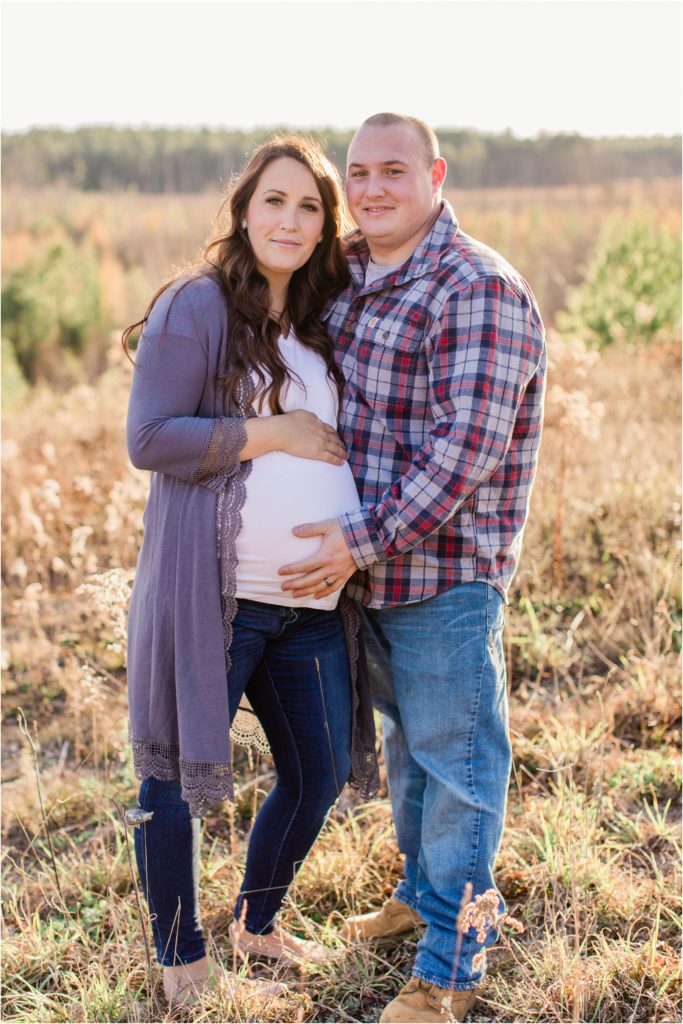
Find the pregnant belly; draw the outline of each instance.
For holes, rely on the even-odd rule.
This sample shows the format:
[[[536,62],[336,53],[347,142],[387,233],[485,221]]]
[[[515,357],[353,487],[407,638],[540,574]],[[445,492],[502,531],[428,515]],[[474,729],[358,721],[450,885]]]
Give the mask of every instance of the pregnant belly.
[[[237,539],[237,596],[272,603],[326,608],[335,606],[338,594],[331,600],[292,599],[281,590],[283,579],[276,572],[282,565],[298,561],[315,553],[321,544],[321,537],[297,538],[291,532],[294,526],[333,517],[356,509],[361,505],[348,463],[340,467],[317,461],[303,459],[280,452],[272,452],[254,460],[247,484],[247,496],[242,512],[242,528]]]

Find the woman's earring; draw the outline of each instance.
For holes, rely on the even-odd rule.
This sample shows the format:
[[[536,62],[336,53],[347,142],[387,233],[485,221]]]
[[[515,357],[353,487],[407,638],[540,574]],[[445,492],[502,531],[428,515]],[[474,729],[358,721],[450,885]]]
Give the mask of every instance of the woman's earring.
[[[321,235],[318,239],[316,244],[320,244],[323,240],[323,235]]]
[[[246,219],[242,219],[241,224],[241,228],[244,230],[248,229],[247,228],[247,223]]]

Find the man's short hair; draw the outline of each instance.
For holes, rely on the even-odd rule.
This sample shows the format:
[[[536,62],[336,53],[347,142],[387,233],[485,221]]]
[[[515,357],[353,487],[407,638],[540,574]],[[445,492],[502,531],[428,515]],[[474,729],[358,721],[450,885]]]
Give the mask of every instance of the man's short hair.
[[[371,116],[364,121],[360,127],[369,126],[387,127],[401,124],[410,125],[416,132],[420,140],[428,167],[431,168],[439,155],[439,147],[437,135],[432,128],[419,118],[410,115],[387,112],[383,112]]]

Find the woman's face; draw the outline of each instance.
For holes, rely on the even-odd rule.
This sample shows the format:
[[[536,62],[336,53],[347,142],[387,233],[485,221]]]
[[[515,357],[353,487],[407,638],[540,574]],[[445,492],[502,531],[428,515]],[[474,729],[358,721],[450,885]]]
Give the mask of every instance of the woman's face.
[[[315,178],[307,167],[290,157],[283,157],[270,162],[261,174],[245,215],[247,234],[254,253],[258,270],[268,281],[282,285],[310,258],[317,243],[321,240],[324,224],[324,209]]]

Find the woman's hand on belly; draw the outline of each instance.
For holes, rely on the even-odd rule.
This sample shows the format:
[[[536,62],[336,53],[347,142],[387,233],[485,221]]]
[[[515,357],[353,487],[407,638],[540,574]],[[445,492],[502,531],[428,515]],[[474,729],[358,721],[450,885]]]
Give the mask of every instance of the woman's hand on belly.
[[[311,412],[304,410],[296,410],[273,418],[278,426],[280,442],[278,447],[289,454],[303,458],[326,462],[339,466],[347,460],[347,454],[345,446],[334,428]]]
[[[343,465],[347,460],[346,449],[335,429],[313,413],[306,410],[296,410],[278,415],[263,415],[247,418],[245,422],[247,441],[240,453],[240,461],[254,460],[275,452],[281,452],[307,459],[321,461],[337,466]]]

